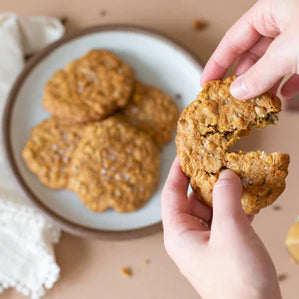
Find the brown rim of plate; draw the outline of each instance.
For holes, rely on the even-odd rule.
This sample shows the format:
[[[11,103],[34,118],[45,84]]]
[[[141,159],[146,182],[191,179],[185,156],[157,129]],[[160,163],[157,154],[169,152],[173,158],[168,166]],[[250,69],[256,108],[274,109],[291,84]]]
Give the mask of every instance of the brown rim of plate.
[[[29,60],[22,71],[17,78],[12,87],[5,104],[2,126],[2,131],[4,139],[4,149],[5,157],[14,176],[17,183],[27,196],[27,202],[39,209],[47,218],[49,218],[66,232],[79,236],[110,240],[124,240],[138,238],[162,231],[162,222],[155,223],[151,225],[136,229],[111,231],[91,228],[72,222],[57,214],[43,204],[24,180],[17,166],[12,150],[10,135],[11,137],[10,117],[15,101],[17,95],[24,81],[29,73],[45,58],[54,50],[65,43],[89,34],[105,31],[112,31],[135,32],[154,37],[172,46],[181,52],[198,67],[202,68],[200,61],[192,52],[173,39],[163,34],[145,28],[140,26],[119,24],[111,25],[100,25],[86,28],[82,30],[64,36],[39,52],[31,58]]]

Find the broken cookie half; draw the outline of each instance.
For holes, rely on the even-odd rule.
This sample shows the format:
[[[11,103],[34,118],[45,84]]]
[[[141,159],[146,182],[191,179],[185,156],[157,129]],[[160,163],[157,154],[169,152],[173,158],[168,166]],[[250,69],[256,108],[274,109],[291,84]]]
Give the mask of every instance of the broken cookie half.
[[[176,141],[178,155],[183,172],[189,177],[192,188],[200,200],[212,207],[212,193],[213,187],[221,171],[225,169],[232,169],[238,174],[243,184],[242,205],[246,214],[256,214],[261,209],[273,203],[285,188],[285,179],[288,173],[289,155],[276,152],[267,155],[264,151],[248,152],[229,152],[230,148],[240,137],[248,135],[252,127],[261,128],[269,124],[275,124],[278,120],[278,114],[281,109],[281,103],[279,98],[268,92],[258,97],[246,101],[235,99],[230,93],[229,88],[235,76],[221,80],[217,80],[207,83],[195,101],[185,108],[178,122]]]

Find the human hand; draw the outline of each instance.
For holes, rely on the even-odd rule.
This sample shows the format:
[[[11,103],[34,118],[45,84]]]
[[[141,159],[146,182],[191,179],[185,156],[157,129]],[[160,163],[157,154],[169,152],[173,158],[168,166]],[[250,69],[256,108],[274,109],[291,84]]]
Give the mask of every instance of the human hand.
[[[231,170],[223,171],[213,189],[213,216],[210,208],[199,202],[193,193],[187,197],[187,192],[189,181],[182,171],[177,157],[172,166],[162,193],[162,215],[164,231],[164,241],[166,250],[183,274],[203,298],[214,299],[220,298],[231,299],[246,299],[269,298],[274,299],[281,298],[276,272],[270,257],[263,244],[252,228],[249,220],[242,209],[241,202],[242,187],[239,177]],[[206,224],[211,222],[211,228]]]
[[[282,77],[287,74],[294,74],[284,85],[281,90],[281,94],[286,98],[290,98],[296,95],[299,91],[299,17],[299,2],[296,0],[260,0],[235,23],[227,32],[206,65],[202,77],[201,83],[202,85],[211,80],[223,78],[227,71],[238,58],[239,60],[236,66],[235,73],[238,77],[231,85],[231,92],[234,97],[240,99],[246,99],[257,96],[270,89],[275,92],[280,84]]]

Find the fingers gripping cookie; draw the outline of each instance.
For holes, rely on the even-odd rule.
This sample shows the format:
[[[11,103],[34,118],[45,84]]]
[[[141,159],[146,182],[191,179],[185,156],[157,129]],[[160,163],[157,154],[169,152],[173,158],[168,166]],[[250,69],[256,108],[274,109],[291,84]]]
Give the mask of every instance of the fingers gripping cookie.
[[[241,136],[248,135],[252,127],[262,128],[268,124],[275,124],[278,119],[278,114],[281,109],[280,99],[269,93],[265,94],[247,101],[241,101],[233,98],[228,89],[235,77],[229,77],[223,81],[218,80],[207,83],[195,101],[185,108],[179,120],[176,141],[178,154],[183,171],[189,178],[193,189],[206,204],[212,207],[212,190],[221,170],[228,168],[234,170],[240,177],[243,184],[242,205],[246,214],[257,214],[260,209],[273,203],[285,188],[285,180],[290,157],[286,154],[276,153],[267,154],[261,151],[232,153],[228,150]]]

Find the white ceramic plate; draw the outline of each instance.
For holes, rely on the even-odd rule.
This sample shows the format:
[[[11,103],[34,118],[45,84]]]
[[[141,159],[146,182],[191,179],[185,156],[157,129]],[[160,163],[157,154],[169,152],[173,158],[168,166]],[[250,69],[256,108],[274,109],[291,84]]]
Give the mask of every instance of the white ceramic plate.
[[[138,211],[125,214],[119,214],[110,209],[100,214],[89,211],[81,202],[76,194],[68,191],[53,191],[43,186],[36,177],[26,167],[21,156],[21,151],[30,134],[30,129],[50,116],[42,107],[43,89],[47,80],[52,76],[55,71],[62,68],[72,60],[78,58],[89,50],[95,48],[103,48],[113,51],[134,69],[137,78],[149,84],[155,85],[174,98],[181,109],[194,100],[200,88],[201,64],[186,50],[173,41],[159,34],[140,28],[129,26],[114,25],[89,28],[73,36],[64,38],[43,51],[33,58],[16,82],[8,100],[4,122],[4,132],[6,140],[6,152],[13,171],[18,181],[30,200],[49,216],[59,223],[66,230],[83,235],[89,234],[109,237],[109,233],[112,232],[113,237],[122,237],[142,235],[161,229],[160,199],[161,191],[176,151],[174,141],[163,149],[161,160],[161,177],[159,188],[146,205]],[[179,99],[177,94],[182,95]]]

